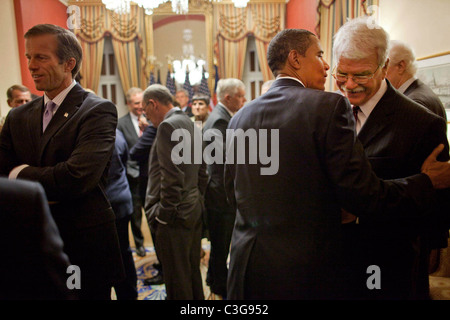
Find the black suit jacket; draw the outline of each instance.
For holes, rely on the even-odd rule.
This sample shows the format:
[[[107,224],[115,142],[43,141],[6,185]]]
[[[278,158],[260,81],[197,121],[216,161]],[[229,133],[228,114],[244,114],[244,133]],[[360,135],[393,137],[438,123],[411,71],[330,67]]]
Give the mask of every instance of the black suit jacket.
[[[75,290],[71,291],[67,288],[66,281],[70,274],[67,274],[67,269],[70,264],[68,257],[63,251],[63,243],[56,225],[51,215],[43,188],[39,183],[19,180],[13,181],[0,177],[0,246],[2,254],[0,261],[0,300],[55,300],[75,298]]]
[[[416,79],[405,91],[404,94],[409,98],[422,105],[429,109],[431,111],[447,120],[445,109],[441,101],[437,95],[424,83],[420,79]]]
[[[443,161],[449,160],[449,147],[446,134],[446,124],[444,120],[421,105],[410,100],[393,88],[387,80],[388,87],[386,92],[375,107],[359,132],[358,137],[362,144],[373,169],[377,176],[383,179],[393,179],[405,177],[415,174],[420,173],[422,164],[426,158],[437,145],[441,143],[445,145],[444,151],[439,155],[438,160]],[[383,238],[390,236],[406,240],[406,236],[417,235],[418,230],[432,222],[428,216],[423,222],[420,218],[418,221],[391,218],[383,219],[368,217],[359,219],[363,227],[367,222],[372,237]],[[437,217],[442,216],[447,216],[448,208],[443,207],[439,202],[435,204]],[[405,211],[405,217],[409,213]],[[436,229],[432,234],[436,235]],[[446,236],[443,241],[446,243]],[[442,194],[443,190],[438,192]]]
[[[155,139],[157,130],[151,123],[144,131],[142,135],[131,149],[130,152],[130,158],[135,161],[139,164],[140,176],[143,177],[148,177],[148,162],[150,151]]]
[[[228,202],[224,186],[224,168],[226,149],[226,130],[231,117],[228,112],[220,102],[212,111],[204,125],[203,132],[207,137],[205,142],[205,146],[215,143],[219,141],[222,143],[222,147],[223,157],[221,162],[216,162],[207,165],[208,181],[205,197],[205,202],[206,208],[213,208],[217,210],[223,210],[230,211],[231,208]],[[214,135],[215,132],[220,133],[219,137]]]
[[[107,195],[117,219],[121,219],[133,213],[132,196],[126,174],[126,165],[128,158],[128,147],[124,137],[121,131],[117,129],[116,132],[115,149],[112,156],[109,170],[108,179],[106,190]]]
[[[24,105],[10,111],[0,136],[0,175],[7,175],[14,167],[24,164],[30,165],[20,172],[18,178],[40,182],[50,203],[51,211],[65,245],[65,250],[73,264],[78,265],[82,271],[82,281],[93,281],[108,283],[123,276],[123,269],[114,222],[115,217],[105,193],[105,188],[109,164],[114,146],[117,113],[116,108],[112,103],[84,90],[77,84],[70,91],[56,112],[44,133],[42,133],[43,97],[38,98]]]
[[[236,220],[231,243],[231,256],[228,283],[229,299],[255,298],[260,299],[293,299],[342,298],[344,291],[340,270],[341,256],[341,207],[362,216],[373,214],[396,214],[398,206],[406,206],[411,214],[428,205],[434,194],[429,178],[423,174],[394,182],[380,181],[372,171],[354,129],[355,123],[349,103],[342,95],[305,88],[297,81],[290,79],[277,79],[267,93],[247,104],[234,115],[229,124],[229,129],[267,129],[268,135],[279,134],[278,148],[279,168],[275,175],[262,175],[260,169],[267,166],[260,164],[233,164],[227,159],[226,169],[228,197],[235,197],[237,208]]]
[[[128,150],[131,150],[133,146],[137,143],[139,137],[133,124],[130,113],[127,114],[120,118],[119,118],[117,127],[123,134],[125,138],[128,145]],[[129,177],[136,178],[139,176],[139,166],[137,161],[128,158],[127,165],[127,173]]]
[[[181,143],[178,141],[172,141],[172,134],[176,129],[181,130],[192,138],[194,137],[194,130],[199,130],[198,134],[201,136],[201,132],[184,112],[180,110],[174,110],[174,112],[167,116],[157,129],[156,138],[151,150],[149,160],[149,173],[145,209],[147,218],[150,225],[157,218],[170,224],[179,221],[189,228],[193,226],[200,217],[203,209],[203,197],[207,181],[206,166],[200,157],[200,163],[194,162],[194,143],[192,143],[185,149],[186,153],[189,147],[191,151],[191,156],[188,161],[176,164],[172,158],[172,153],[175,147]]]

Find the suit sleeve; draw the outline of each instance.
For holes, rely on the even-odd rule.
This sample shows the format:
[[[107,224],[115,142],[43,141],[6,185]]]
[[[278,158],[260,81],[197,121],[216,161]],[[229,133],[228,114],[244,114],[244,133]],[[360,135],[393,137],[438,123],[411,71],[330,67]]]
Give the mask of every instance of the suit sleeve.
[[[30,166],[21,171],[18,177],[21,178],[40,182],[44,188],[50,201],[71,198],[76,198],[87,193],[99,184],[109,163],[114,148],[115,136],[115,132],[117,124],[117,114],[116,107],[109,101],[102,100],[93,102],[98,104],[92,106],[88,106],[84,114],[80,119],[80,123],[77,135],[76,144],[69,158],[65,161],[57,163],[53,166],[41,167],[36,167]]]
[[[130,159],[139,162],[148,161],[149,154],[155,138],[156,138],[156,134],[157,130],[154,126],[148,126],[142,135],[138,140],[136,144],[131,148],[130,153]]]
[[[340,98],[331,117],[327,131],[324,154],[325,166],[329,176],[336,187],[337,196],[344,209],[357,215],[372,215],[376,214],[393,216],[397,214],[406,212],[411,215],[419,216],[429,211],[436,195],[429,178],[424,174],[418,174],[407,178],[385,181],[379,179],[372,170],[370,163],[366,157],[362,145],[356,137],[350,105],[344,98]]]

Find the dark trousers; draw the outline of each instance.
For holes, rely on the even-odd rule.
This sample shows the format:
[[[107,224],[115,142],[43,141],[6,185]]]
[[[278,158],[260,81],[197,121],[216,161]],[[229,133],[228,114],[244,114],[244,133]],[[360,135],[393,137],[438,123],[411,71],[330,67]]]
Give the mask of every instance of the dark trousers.
[[[140,182],[139,178],[132,178],[128,176],[128,180],[132,196],[133,208],[133,212],[131,218],[131,229],[133,236],[136,248],[142,247],[144,244],[144,239],[141,228],[142,220],[142,209],[144,205],[145,195],[143,199],[141,196],[140,189]]]
[[[155,230],[156,239],[155,244],[155,248],[160,262],[162,266],[164,282],[166,287],[167,296],[167,300],[204,300],[204,295],[200,267],[201,236],[202,226],[200,216],[191,228],[187,228],[178,220],[169,225],[165,225],[158,222],[154,221],[152,226]]]
[[[124,268],[125,268],[125,279],[116,285],[114,287],[117,296],[117,300],[136,300],[138,295],[137,290],[137,278],[135,266],[129,242],[128,225],[130,221],[130,216],[127,216],[116,220],[116,224],[118,235],[120,248],[122,256]]]
[[[227,276],[228,272],[227,263],[227,259],[229,252],[232,234],[235,218],[235,213],[230,211],[213,209],[209,208],[207,211],[207,216],[209,235],[211,246],[207,278],[206,282],[210,287],[212,292],[227,297]]]

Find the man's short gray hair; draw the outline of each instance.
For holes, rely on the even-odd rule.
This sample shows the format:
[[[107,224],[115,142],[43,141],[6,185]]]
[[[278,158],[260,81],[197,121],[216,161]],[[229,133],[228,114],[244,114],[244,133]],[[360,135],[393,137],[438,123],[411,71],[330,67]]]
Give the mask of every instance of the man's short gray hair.
[[[417,68],[416,59],[414,51],[411,46],[401,41],[397,40],[393,40],[390,42],[389,57],[390,61],[390,65],[394,65],[398,63],[403,60],[406,66],[406,72],[413,76],[416,74]]]
[[[144,103],[146,103],[151,99],[155,100],[159,102],[163,105],[166,105],[173,104],[173,97],[168,88],[162,85],[158,84],[155,84],[151,85],[144,91],[143,98]]]
[[[220,79],[217,84],[217,88],[216,91],[219,102],[223,100],[227,94],[231,95],[235,95],[238,91],[240,89],[246,90],[245,89],[245,85],[241,80],[233,78],[229,78],[225,79]]]
[[[375,53],[377,56],[377,62],[379,66],[384,66],[387,60],[389,44],[389,34],[380,26],[374,23],[367,17],[361,17],[349,21],[342,26],[334,36],[333,52],[334,60],[337,64],[341,57],[354,60],[359,59],[363,59]]]
[[[137,87],[133,87],[129,89],[126,94],[126,99],[127,103],[131,102],[131,97],[135,95],[143,92],[144,91],[140,88]]]

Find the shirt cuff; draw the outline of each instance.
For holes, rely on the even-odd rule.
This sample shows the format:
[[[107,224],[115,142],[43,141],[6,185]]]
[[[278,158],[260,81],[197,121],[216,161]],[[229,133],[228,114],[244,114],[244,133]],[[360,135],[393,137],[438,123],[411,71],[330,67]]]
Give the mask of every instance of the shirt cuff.
[[[169,224],[167,222],[160,220],[157,216],[155,219],[160,223],[165,225]]]
[[[30,165],[24,164],[16,167],[12,170],[11,171],[8,177],[9,179],[13,180],[17,179],[17,177],[21,171],[25,168],[29,166]]]

